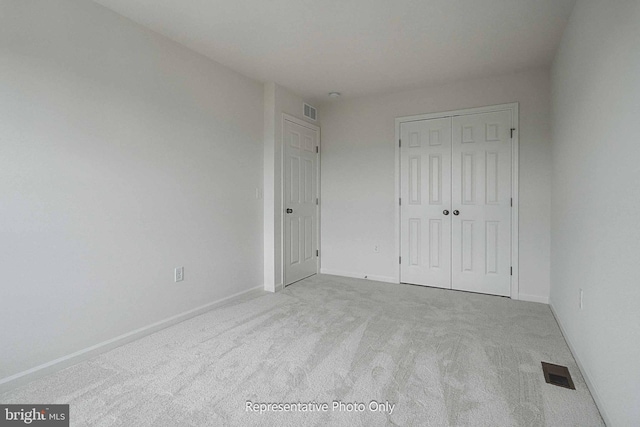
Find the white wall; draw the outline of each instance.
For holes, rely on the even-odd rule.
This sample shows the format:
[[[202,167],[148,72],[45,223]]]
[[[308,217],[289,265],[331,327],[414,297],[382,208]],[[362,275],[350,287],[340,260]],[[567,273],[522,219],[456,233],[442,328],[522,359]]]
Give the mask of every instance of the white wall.
[[[397,203],[394,192],[395,117],[514,102],[520,102],[520,293],[522,298],[542,302],[547,302],[549,293],[550,199],[549,73],[547,68],[521,73],[395,93],[325,103],[320,109],[323,124],[322,143],[322,210],[322,272],[394,281],[399,255],[395,252],[394,213]],[[380,252],[375,254],[373,250],[375,244],[380,245]]]
[[[256,188],[262,186],[263,86],[147,30],[89,1],[55,0],[40,1],[0,0],[0,258],[3,272],[0,281],[0,379],[227,296],[262,285],[262,201],[256,199]],[[186,281],[173,283],[173,268],[184,265]]]
[[[640,276],[640,164],[640,1],[614,1],[578,0],[565,33],[552,71],[553,153],[551,304],[594,395],[605,420],[612,426],[631,426],[640,423]],[[579,288],[584,290],[584,309],[579,309]]]
[[[314,122],[303,117],[303,105],[305,101],[302,97],[287,89],[273,82],[266,82],[264,86],[264,209],[264,289],[271,292],[281,289],[283,283],[282,264],[282,216],[283,212],[282,199],[282,137],[283,113],[290,115],[319,127],[320,121]]]

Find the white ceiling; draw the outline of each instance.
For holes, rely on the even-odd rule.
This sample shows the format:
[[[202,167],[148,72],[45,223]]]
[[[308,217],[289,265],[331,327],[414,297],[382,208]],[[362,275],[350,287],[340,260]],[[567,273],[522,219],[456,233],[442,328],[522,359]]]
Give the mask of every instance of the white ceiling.
[[[323,100],[329,91],[338,91],[349,97],[514,71],[550,64],[575,0],[229,0],[94,0],[104,6],[252,78],[262,81],[274,81],[312,99]]]

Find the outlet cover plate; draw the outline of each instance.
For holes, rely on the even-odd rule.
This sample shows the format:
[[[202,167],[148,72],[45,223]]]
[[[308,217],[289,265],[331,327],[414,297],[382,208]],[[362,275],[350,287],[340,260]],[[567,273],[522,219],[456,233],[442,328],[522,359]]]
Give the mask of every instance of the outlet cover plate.
[[[175,282],[179,282],[184,280],[184,267],[178,267],[175,269],[175,273],[174,278]]]

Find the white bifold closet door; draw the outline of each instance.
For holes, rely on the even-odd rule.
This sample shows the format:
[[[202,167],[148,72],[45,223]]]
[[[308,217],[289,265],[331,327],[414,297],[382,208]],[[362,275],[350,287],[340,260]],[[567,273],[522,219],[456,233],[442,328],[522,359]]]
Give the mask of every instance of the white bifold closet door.
[[[506,296],[510,296],[511,254],[511,111],[499,111],[401,123],[401,282]]]

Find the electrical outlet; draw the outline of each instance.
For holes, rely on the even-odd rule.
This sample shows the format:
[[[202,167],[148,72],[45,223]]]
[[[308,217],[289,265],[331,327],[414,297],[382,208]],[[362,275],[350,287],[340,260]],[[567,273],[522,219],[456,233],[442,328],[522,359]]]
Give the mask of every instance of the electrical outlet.
[[[583,307],[583,302],[584,292],[582,288],[580,288],[579,293],[579,307],[582,311]]]
[[[175,282],[179,282],[184,280],[184,267],[179,267],[175,268],[175,273],[174,278]]]
[[[373,248],[374,253],[379,253],[380,251],[380,246],[378,245],[374,245],[374,250]]]

